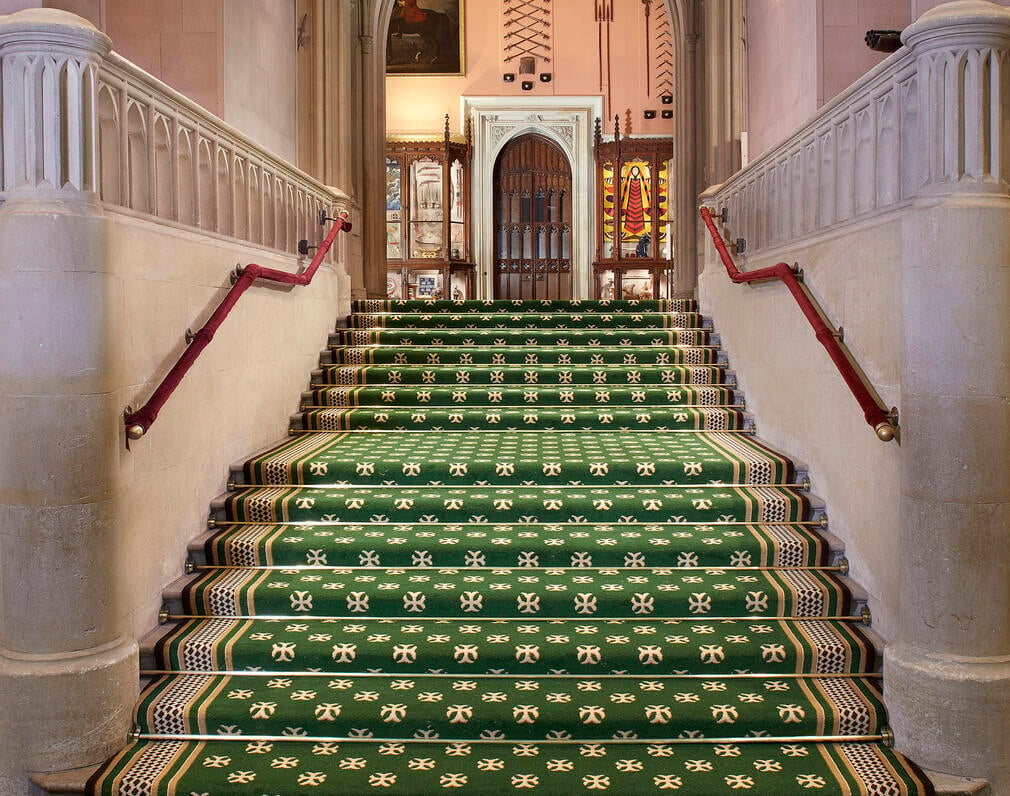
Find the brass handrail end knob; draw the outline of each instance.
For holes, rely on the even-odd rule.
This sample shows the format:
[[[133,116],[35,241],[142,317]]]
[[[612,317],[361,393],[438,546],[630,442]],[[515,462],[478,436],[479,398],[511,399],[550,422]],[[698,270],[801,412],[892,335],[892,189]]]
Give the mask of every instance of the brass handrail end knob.
[[[826,513],[821,513],[819,520],[819,524],[821,528],[827,528],[829,523],[828,516]]]
[[[849,576],[850,567],[849,560],[843,556],[837,562],[839,574],[843,576]]]
[[[142,424],[131,424],[126,427],[126,435],[131,440],[139,440],[146,434],[146,430]]]
[[[162,605],[159,611],[158,618],[159,624],[166,624],[169,620],[170,614],[169,609],[167,605]]]
[[[129,736],[129,740],[136,741],[140,739],[141,732],[141,728],[139,724],[135,724],[131,730]]]
[[[863,625],[869,626],[872,621],[872,616],[870,608],[868,606],[864,606],[861,612],[861,620]]]
[[[216,528],[217,524],[217,520],[214,514],[208,515],[207,524],[208,529],[212,530]]]
[[[888,442],[894,439],[896,435],[894,426],[888,421],[884,421],[875,425],[875,432],[879,440],[884,442]]]
[[[880,729],[881,739],[881,743],[888,748],[893,748],[895,739],[893,731],[889,726],[885,725]]]

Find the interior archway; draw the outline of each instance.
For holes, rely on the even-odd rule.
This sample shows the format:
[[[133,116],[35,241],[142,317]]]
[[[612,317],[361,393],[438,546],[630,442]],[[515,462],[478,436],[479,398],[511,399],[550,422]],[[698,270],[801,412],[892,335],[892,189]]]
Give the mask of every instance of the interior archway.
[[[366,290],[371,297],[384,296],[385,274],[385,253],[384,160],[386,105],[385,75],[386,33],[397,0],[375,0],[362,9],[360,44],[362,56],[362,78],[363,188],[363,248]],[[695,148],[696,93],[694,83],[695,46],[697,41],[695,0],[662,0],[669,16],[673,49],[672,58],[674,74],[673,108],[674,118],[674,148],[672,168],[676,181],[672,195],[676,225],[674,233],[675,267],[678,294],[693,295],[696,288],[696,250],[694,221],[698,188]],[[474,199],[475,236],[474,250],[481,256],[476,237],[480,230],[480,190],[475,182]],[[478,261],[478,269],[490,269],[490,260]],[[592,238],[585,235],[587,248],[591,246]]]
[[[514,137],[503,146],[495,161],[493,185],[494,228],[493,299],[571,300],[573,283],[571,254],[572,222],[572,171],[567,155],[549,138],[534,131]]]

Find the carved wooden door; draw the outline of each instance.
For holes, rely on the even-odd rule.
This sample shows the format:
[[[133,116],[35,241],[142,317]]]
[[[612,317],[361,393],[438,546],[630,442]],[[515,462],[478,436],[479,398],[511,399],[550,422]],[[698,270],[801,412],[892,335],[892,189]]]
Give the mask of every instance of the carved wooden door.
[[[571,229],[571,203],[572,175],[568,159],[558,146],[543,136],[528,134],[514,139],[505,146],[496,162],[494,175],[495,261],[494,297],[498,299],[541,299],[563,300],[572,298]]]

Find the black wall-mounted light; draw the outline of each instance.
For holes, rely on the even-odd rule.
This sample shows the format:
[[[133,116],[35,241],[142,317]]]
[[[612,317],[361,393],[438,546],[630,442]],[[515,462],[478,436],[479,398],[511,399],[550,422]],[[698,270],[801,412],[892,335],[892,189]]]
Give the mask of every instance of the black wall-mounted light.
[[[643,115],[645,119],[656,119],[656,110],[645,110]]]
[[[889,30],[871,29],[866,32],[864,40],[866,44],[871,50],[888,53],[894,52],[900,48],[902,44],[900,37],[901,31],[895,30]]]
[[[522,81],[521,86],[522,90],[527,91],[532,90],[534,85],[533,81]]]
[[[516,77],[515,73],[504,73],[502,77],[503,78],[503,82],[507,83],[511,83],[515,81]]]
[[[663,119],[673,119],[673,111],[670,109],[662,109],[661,115]]]
[[[551,82],[552,78],[552,73],[540,73],[539,78],[540,82],[546,83]]]
[[[672,104],[673,100],[673,95],[668,93],[662,95],[660,99],[662,103],[667,105]]]

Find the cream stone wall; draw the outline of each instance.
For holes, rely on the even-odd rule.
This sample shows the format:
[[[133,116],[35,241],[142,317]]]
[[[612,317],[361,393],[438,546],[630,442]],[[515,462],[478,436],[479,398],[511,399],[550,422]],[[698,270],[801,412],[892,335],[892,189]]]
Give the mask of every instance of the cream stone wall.
[[[699,278],[699,294],[704,313],[711,313],[747,401],[747,409],[757,417],[760,438],[809,465],[813,493],[826,501],[831,532],[845,542],[853,580],[868,592],[873,609],[873,628],[886,639],[894,638],[899,606],[899,543],[900,447],[879,441],[791,295],[780,282],[750,286],[732,284],[707,241],[707,267]],[[902,344],[900,292],[902,255],[899,217],[887,216],[808,239],[797,245],[761,252],[759,257],[737,258],[740,269],[751,271],[783,260],[803,267],[805,283],[826,309],[832,322],[845,328],[845,340],[888,406],[901,404],[900,375]]]
[[[204,530],[210,501],[224,490],[230,464],[286,436],[288,416],[294,412],[339,313],[348,311],[348,285],[343,284],[343,269],[324,263],[310,286],[281,288],[258,283],[247,292],[169,402],[148,434],[128,451],[118,444],[115,455],[122,500],[123,557],[132,564],[124,569],[123,597],[128,627],[138,639],[155,625],[162,587],[181,575],[187,542]],[[122,360],[115,389],[120,404],[139,407],[183,349],[185,328],[198,329],[230,287],[229,272],[238,264],[254,263],[291,272],[298,270],[299,259],[272,251],[168,227],[112,211],[108,252],[117,328],[128,330],[118,347]]]

